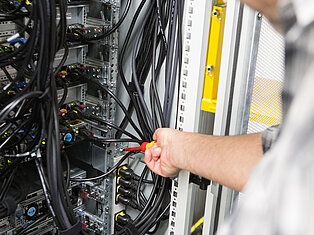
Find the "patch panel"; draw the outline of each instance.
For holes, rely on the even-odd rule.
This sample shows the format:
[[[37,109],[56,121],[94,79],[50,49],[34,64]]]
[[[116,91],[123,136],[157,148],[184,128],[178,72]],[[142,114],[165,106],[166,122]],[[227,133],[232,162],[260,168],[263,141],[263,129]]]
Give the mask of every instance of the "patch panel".
[[[84,103],[86,98],[86,93],[87,85],[85,84],[78,84],[80,85],[72,86],[68,87],[67,91],[68,93],[64,103],[69,104],[67,103],[79,102]],[[59,89],[57,92],[57,97],[59,101],[61,100],[63,95],[64,91],[63,89]]]
[[[67,56],[64,64],[55,77],[57,88],[57,101],[63,104],[58,108],[60,152],[61,150],[62,170],[70,166],[70,178],[84,178],[107,171],[112,165],[112,160],[116,155],[115,144],[103,144],[89,143],[87,138],[110,138],[114,133],[110,127],[94,122],[89,122],[79,118],[65,118],[66,129],[63,125],[61,109],[66,109],[73,112],[74,106],[83,112],[101,119],[113,121],[115,117],[115,102],[104,92],[93,92],[87,79],[95,79],[114,91],[117,75],[115,68],[118,55],[117,47],[118,43],[118,34],[116,30],[111,36],[104,39],[87,41],[81,40],[70,41],[66,38],[68,50],[62,49],[56,52],[52,67],[56,68],[63,61],[63,57]],[[112,189],[113,179],[109,177],[94,183],[69,182],[68,193],[75,212],[82,219],[83,227],[88,234],[111,234],[112,208]],[[20,233],[24,229],[29,228],[26,233],[31,235],[48,234],[56,234],[60,232],[51,217],[46,200],[32,157],[27,157],[21,164],[21,168],[27,167],[26,162],[33,166],[35,179],[30,179],[29,182],[37,182],[31,188],[25,199],[17,203],[17,208],[13,215],[0,220],[0,234],[13,235]],[[79,25],[88,36],[101,35],[114,24],[118,18],[120,1],[81,1],[69,0],[65,16],[68,25]],[[16,33],[19,28],[11,21],[0,23],[0,40],[4,40]],[[45,134],[41,142],[40,151],[41,151],[43,171],[48,179],[46,156],[48,151],[49,135]],[[29,64],[27,64],[27,71],[34,71],[38,64],[38,59],[44,54],[40,50],[41,41],[36,45]],[[15,78],[20,68],[26,69],[19,63],[16,70],[8,65],[7,70],[11,77]],[[0,69],[0,80],[1,88],[10,83],[6,74]],[[20,78],[26,86],[30,84],[32,73],[26,73]],[[56,9],[56,24],[60,22],[60,16],[59,5]],[[9,94],[4,97],[10,99],[17,92],[11,89]],[[28,147],[23,143],[18,146],[20,152]],[[69,136],[69,130],[72,136],[70,143],[65,143]],[[45,218],[39,223],[31,224],[40,218]],[[27,32],[24,38],[28,38],[32,35]],[[62,172],[65,179],[68,175],[66,172]],[[12,45],[13,51],[21,45],[17,44],[15,49]],[[28,18],[26,16],[22,21],[27,22]],[[29,31],[34,27],[33,21]],[[46,60],[44,68],[49,64]],[[103,8],[97,8],[99,3]],[[35,133],[30,138],[36,138]],[[72,75],[67,78],[66,73]],[[4,138],[11,137],[7,134]],[[65,161],[68,157],[69,164]],[[37,109],[31,106],[31,110]],[[4,169],[2,164],[0,170]],[[47,99],[43,99],[44,104]],[[43,75],[42,79],[46,79]]]
[[[68,9],[66,13],[67,24],[69,25],[74,24],[81,24],[85,25],[86,23],[86,18],[89,8],[89,6],[84,4],[78,4],[74,5],[68,5]],[[57,23],[59,22],[60,18],[59,8],[58,10],[57,8]]]
[[[10,30],[0,31],[0,41],[4,41],[6,40],[13,35],[19,32],[18,31],[17,29],[12,29],[14,30]]]
[[[87,231],[88,232],[93,232],[98,234],[102,232],[107,229],[108,229],[108,224],[104,223],[102,219],[86,211],[82,210],[78,210],[77,213],[81,221],[83,226],[83,230]]]
[[[0,24],[0,30],[1,32],[6,31],[10,31],[19,29],[18,28],[18,27],[14,22],[10,21],[1,21]]]
[[[105,189],[96,184],[92,182],[86,182],[86,183],[81,185],[81,195],[85,198],[83,199],[88,199],[95,200],[99,202],[103,202],[105,198]]]
[[[86,45],[78,45],[76,46],[70,46],[69,49],[68,55],[64,65],[83,64],[85,63],[86,55],[88,50],[88,46]],[[64,56],[65,50],[63,49],[56,54],[54,62],[54,67],[57,67],[60,63],[62,59]]]
[[[45,198],[42,189],[40,189],[35,191],[28,194],[25,200],[18,204],[16,211],[14,215],[3,218],[0,221],[0,234],[7,235],[13,235],[30,225],[34,221],[49,213]],[[56,228],[50,215],[37,225],[31,229],[26,232],[30,235],[35,234],[56,234]],[[75,182],[71,182],[68,189],[70,197],[73,198],[76,196],[76,200],[73,200],[73,205],[76,211],[80,209],[86,209],[83,205],[83,200],[77,192],[81,192],[82,188],[82,184]],[[80,178],[86,178],[86,172],[78,168],[73,168],[71,171],[71,177]]]
[[[107,65],[103,65],[103,67],[97,66],[87,66],[87,72],[88,76],[94,79],[103,80],[104,84],[108,83],[107,82],[107,80],[109,73],[109,66]]]
[[[87,113],[91,114],[89,115],[94,115],[98,117],[104,116],[102,114],[106,113],[106,111],[103,105],[101,104],[94,103],[88,102],[86,102],[87,107],[86,110],[87,108]]]
[[[6,66],[6,69],[9,74],[12,77],[10,78],[15,78],[15,77],[17,73],[16,69],[15,69],[11,66]],[[9,78],[8,77],[5,72],[1,69],[0,70],[0,83],[7,82]]]
[[[92,19],[94,20],[98,20],[98,24],[103,24],[110,23],[112,15],[111,13],[112,11],[112,4],[110,4],[110,2],[106,0],[107,1],[102,1],[96,2],[96,1],[92,4],[90,6],[90,10],[88,13],[88,20]]]
[[[112,48],[105,40],[104,43],[100,44],[99,43],[91,42],[89,45],[89,50],[87,55],[89,59],[96,61],[108,63],[110,62],[110,57]]]

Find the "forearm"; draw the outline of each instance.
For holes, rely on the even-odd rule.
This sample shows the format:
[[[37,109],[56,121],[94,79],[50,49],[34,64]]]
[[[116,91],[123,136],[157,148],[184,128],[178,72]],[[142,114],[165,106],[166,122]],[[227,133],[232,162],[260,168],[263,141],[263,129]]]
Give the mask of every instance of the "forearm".
[[[183,142],[191,144],[185,146],[183,152],[185,161],[181,163],[185,169],[193,173],[212,180],[219,183],[236,190],[241,191],[245,185],[252,170],[257,164],[263,155],[262,150],[262,143],[260,134],[255,134],[235,136],[220,137],[198,134],[186,133],[184,138],[188,138]]]

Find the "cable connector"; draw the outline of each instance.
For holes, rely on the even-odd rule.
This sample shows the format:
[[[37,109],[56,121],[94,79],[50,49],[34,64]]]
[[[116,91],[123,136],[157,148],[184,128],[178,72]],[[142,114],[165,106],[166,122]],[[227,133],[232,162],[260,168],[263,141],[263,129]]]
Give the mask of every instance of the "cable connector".
[[[130,188],[134,190],[138,189],[137,188],[137,184],[135,182],[128,180],[125,179],[120,176],[118,177],[116,182],[117,186],[120,185],[124,186],[122,187]]]
[[[140,177],[134,173],[134,171],[126,166],[127,165],[124,165],[120,167],[117,172],[117,175],[122,177],[126,179],[132,179],[138,181],[139,181]]]
[[[137,90],[135,85],[134,82],[129,82],[129,87],[128,85],[129,90],[133,93],[137,93]],[[144,90],[144,85],[142,84],[140,84],[140,88],[143,93]]]
[[[131,198],[136,199],[136,195],[133,191],[129,189],[123,188],[123,186],[119,185],[117,187],[117,194],[120,194],[126,197],[130,197]]]
[[[134,202],[130,199],[125,197],[120,194],[119,193],[116,197],[116,201],[124,205],[129,206],[135,209],[140,209],[140,207]]]
[[[133,179],[134,171],[126,166],[127,165],[124,165],[120,167],[117,171],[117,175],[120,176],[121,176],[126,179]]]
[[[118,224],[123,226],[127,224],[132,223],[133,221],[129,215],[125,213],[124,209],[123,211],[121,211],[115,214],[115,220]]]

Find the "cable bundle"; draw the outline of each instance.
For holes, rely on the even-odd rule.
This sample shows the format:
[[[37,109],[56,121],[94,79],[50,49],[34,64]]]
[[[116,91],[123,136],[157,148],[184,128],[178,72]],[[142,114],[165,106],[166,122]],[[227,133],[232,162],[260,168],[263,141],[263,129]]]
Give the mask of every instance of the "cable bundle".
[[[171,114],[176,86],[180,81],[180,77],[182,50],[182,31],[181,31],[184,2],[177,0],[142,0],[137,9],[133,17],[119,56],[118,64],[119,74],[123,84],[130,98],[130,103],[127,109],[116,95],[105,86],[95,79],[90,79],[80,72],[82,79],[95,85],[95,88],[107,94],[114,99],[125,115],[125,117],[119,126],[102,119],[86,114],[81,109],[76,109],[80,119],[96,122],[100,125],[106,125],[111,127],[117,131],[114,139],[102,139],[93,138],[89,141],[96,142],[150,142],[155,130],[160,127],[169,127]],[[140,211],[136,218],[130,220],[126,214],[128,223],[125,229],[121,227],[117,234],[125,234],[130,226],[141,234],[151,234],[157,231],[160,223],[162,219],[166,219],[170,204],[170,195],[171,181],[167,179],[150,172],[153,180],[153,187],[148,198],[144,196],[142,185],[149,182],[145,179],[148,173],[148,169],[146,166],[136,184],[136,203],[122,196],[117,197],[119,202],[132,207]],[[131,79],[127,78],[123,70],[125,53],[130,47],[132,51],[132,58],[131,62],[132,72]],[[101,175],[95,177],[83,179],[70,179],[73,181],[83,181],[98,180],[106,177],[120,166],[127,157],[132,154],[128,153],[112,168],[107,172]],[[163,105],[160,98],[161,94],[157,90],[157,84],[161,75],[164,66],[165,85],[165,92],[163,95]],[[149,81],[149,102],[144,98],[144,85]],[[125,130],[128,124],[132,126],[136,133],[135,135]],[[133,121],[132,117],[134,110],[139,126]],[[131,139],[121,139],[121,135],[127,135]],[[136,23],[139,23],[139,28],[133,33]],[[130,44],[131,37],[135,38],[135,44]],[[143,20],[138,22],[139,15],[143,14]],[[128,185],[132,184],[131,181],[122,181]],[[134,194],[129,190],[126,191],[134,197]],[[128,1],[126,9],[128,9],[130,2]],[[143,10],[147,4],[145,13]],[[95,40],[92,38],[88,39],[84,40]]]
[[[56,52],[62,48],[65,43],[66,23],[66,0],[59,0],[58,5],[60,13],[60,19],[57,26],[56,12],[57,6],[55,0],[34,0],[27,4],[24,0],[16,7],[12,2],[3,0],[0,4],[5,4],[7,8],[1,8],[1,21],[12,21],[20,26],[19,32],[6,40],[1,42],[1,46],[9,48],[6,52],[0,54],[0,67],[4,72],[9,80],[8,84],[1,88],[0,99],[0,134],[2,138],[0,142],[0,153],[3,158],[11,160],[10,164],[5,165],[0,173],[1,181],[10,182],[10,177],[14,175],[18,167],[23,161],[34,159],[40,176],[49,209],[60,232],[61,231],[70,229],[77,224],[77,219],[74,215],[65,185],[61,163],[59,139],[59,126],[57,112],[58,108],[55,76],[62,64],[55,70],[53,64]],[[14,78],[7,72],[7,66],[14,68],[17,74]],[[7,184],[2,184],[3,194],[9,188]],[[45,159],[41,159],[41,152],[45,150]],[[47,169],[43,167],[42,161],[46,161]],[[40,145],[46,140],[45,148]]]
[[[120,54],[118,67],[120,76],[131,100],[128,109],[128,113],[120,124],[120,128],[125,129],[134,110],[141,130],[137,132],[142,141],[146,141],[150,142],[155,130],[160,127],[169,127],[174,97],[177,82],[177,77],[180,77],[182,50],[182,33],[181,31],[184,2],[177,0],[151,0],[153,1],[142,0],[133,18]],[[137,202],[141,207],[139,215],[132,221],[132,225],[138,230],[140,234],[153,233],[157,231],[160,221],[165,218],[169,208],[171,180],[158,176],[151,172],[154,184],[148,199],[144,198],[145,204],[141,202],[142,186],[143,180],[149,168],[145,167],[138,184],[137,193]],[[128,82],[123,70],[125,53],[128,47],[132,47],[132,58],[131,62],[132,70],[131,82]],[[163,65],[165,73],[165,92],[163,95],[163,106],[160,99],[161,94],[157,90],[157,84],[161,75]],[[149,82],[149,102],[144,98],[144,84]],[[134,27],[142,11],[143,18],[138,30],[134,32]],[[132,36],[135,38],[133,46],[129,43]],[[116,134],[116,138],[120,138],[122,134],[119,130]],[[147,10],[143,13],[144,5],[148,5]],[[123,230],[116,234],[124,234]]]
[[[61,161],[59,123],[58,110],[65,100],[65,94],[58,105],[56,78],[65,61],[68,54],[68,48],[66,44],[67,27],[66,22],[66,12],[67,8],[65,0],[59,0],[58,5],[60,13],[60,19],[57,25],[56,12],[56,0],[34,0],[29,3],[23,0],[16,6],[10,1],[0,0],[0,21],[12,21],[19,25],[20,31],[8,39],[0,43],[0,68],[6,75],[9,81],[7,85],[1,87],[0,96],[0,156],[6,160],[0,170],[1,191],[0,200],[4,198],[9,189],[18,168],[23,162],[33,160],[38,171],[49,210],[60,232],[68,231],[78,226],[78,222],[73,212],[66,186]],[[130,103],[127,109],[112,91],[96,80],[88,78],[84,72],[77,72],[81,77],[92,83],[104,93],[108,94],[123,110],[125,117],[119,126],[103,119],[88,115],[84,111],[77,107],[72,108],[81,119],[108,126],[117,130],[115,139],[104,139],[86,136],[88,141],[98,143],[137,142],[151,141],[154,131],[160,127],[169,127],[176,86],[180,79],[180,75],[182,51],[182,34],[181,30],[184,2],[177,0],[142,0],[131,22],[118,62],[119,74],[130,98]],[[137,185],[135,189],[136,207],[140,211],[137,217],[130,223],[140,234],[153,233],[158,229],[161,220],[166,218],[170,203],[171,180],[155,175],[145,167],[141,175],[136,177]],[[80,35],[83,41],[103,39],[116,30],[125,18],[131,4],[130,0],[126,3],[126,8],[119,22],[101,35],[91,38]],[[67,180],[80,181],[100,180],[112,173],[130,156],[135,153],[128,153],[113,167],[107,172],[102,175],[91,178],[81,179],[69,179],[69,169],[67,173]],[[130,47],[132,51],[132,73],[130,79],[125,75],[123,70],[125,53]],[[52,67],[56,53],[61,48],[65,49],[64,56],[57,68]],[[160,94],[157,90],[157,85],[162,72],[165,76],[165,94]],[[146,198],[143,192],[142,184],[153,184],[150,195]],[[149,101],[144,98],[144,85],[149,81]],[[134,135],[125,130],[128,124],[132,125],[136,133]],[[16,70],[16,76],[12,77],[8,71],[8,66]],[[134,110],[139,126],[133,121],[132,117]],[[153,181],[145,179],[150,172]],[[143,20],[138,22],[139,14],[143,14]],[[135,32],[134,28],[137,22],[140,26]],[[130,43],[131,36],[135,38],[134,44]],[[130,138],[121,139],[121,135],[126,135]],[[123,228],[117,234],[125,234]],[[63,89],[67,91],[66,84]],[[41,221],[47,217],[37,220]]]

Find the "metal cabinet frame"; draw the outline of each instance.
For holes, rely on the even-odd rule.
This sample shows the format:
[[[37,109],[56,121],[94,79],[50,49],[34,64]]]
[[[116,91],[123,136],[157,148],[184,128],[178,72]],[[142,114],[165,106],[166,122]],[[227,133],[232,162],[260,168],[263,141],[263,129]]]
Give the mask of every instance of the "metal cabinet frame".
[[[232,135],[245,133],[248,117],[249,107],[254,75],[260,25],[260,15],[246,6],[241,5],[239,1],[228,1],[222,52],[220,76],[213,135]],[[186,0],[185,5],[183,31],[184,35],[183,48],[183,65],[181,73],[182,78],[180,85],[179,104],[177,120],[179,130],[193,132],[198,132],[200,123],[200,111],[204,76],[211,8],[215,1],[201,0]],[[197,203],[205,202],[194,202],[196,187],[189,183],[189,172],[181,171],[178,177],[173,181],[168,234],[173,235],[189,234],[193,215],[193,209]],[[206,196],[203,235],[213,234],[233,210],[238,193],[213,182],[207,189]]]

